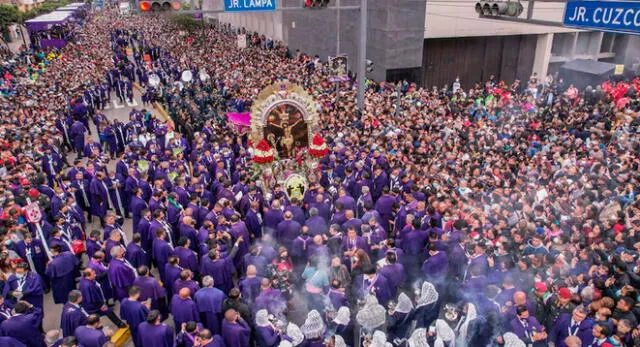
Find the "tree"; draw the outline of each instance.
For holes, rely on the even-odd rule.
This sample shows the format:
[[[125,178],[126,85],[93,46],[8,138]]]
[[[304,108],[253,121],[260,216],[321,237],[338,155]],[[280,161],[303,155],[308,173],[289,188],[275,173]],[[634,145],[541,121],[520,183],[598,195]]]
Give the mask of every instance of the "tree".
[[[185,30],[190,31],[197,29],[199,26],[199,22],[190,15],[177,14],[170,17],[173,22],[180,27]]]
[[[6,39],[9,33],[9,26],[14,23],[18,23],[20,20],[20,14],[16,7],[11,5],[2,4],[0,7],[0,39],[8,48],[8,44]]]

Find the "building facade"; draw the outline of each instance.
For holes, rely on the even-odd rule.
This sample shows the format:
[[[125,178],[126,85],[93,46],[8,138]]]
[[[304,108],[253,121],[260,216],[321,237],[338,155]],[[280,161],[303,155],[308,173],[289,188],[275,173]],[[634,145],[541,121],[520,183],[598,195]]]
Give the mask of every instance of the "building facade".
[[[370,79],[394,81],[405,78],[425,86],[449,84],[458,76],[464,86],[493,76],[506,81],[527,80],[534,72],[539,76],[556,73],[563,63],[576,59],[590,59],[619,64],[636,71],[640,62],[640,38],[636,36],[579,30],[557,26],[534,25],[479,18],[474,8],[476,0],[391,0],[379,1],[369,0],[367,47],[367,59],[374,62],[374,70],[367,75]],[[358,52],[360,10],[303,9],[303,0],[279,0],[278,7],[294,8],[298,10],[263,13],[227,13],[207,14],[208,18],[259,33],[277,40],[282,40],[291,47],[323,58],[338,53],[347,54],[350,58],[349,68],[355,72],[359,61]],[[536,2],[533,13],[533,19],[561,22],[565,5],[561,3]],[[204,10],[219,10],[223,8],[223,0],[204,0]],[[357,6],[361,0],[340,0],[340,6]],[[332,0],[330,6],[337,6],[338,0]],[[526,18],[526,11],[520,18]]]

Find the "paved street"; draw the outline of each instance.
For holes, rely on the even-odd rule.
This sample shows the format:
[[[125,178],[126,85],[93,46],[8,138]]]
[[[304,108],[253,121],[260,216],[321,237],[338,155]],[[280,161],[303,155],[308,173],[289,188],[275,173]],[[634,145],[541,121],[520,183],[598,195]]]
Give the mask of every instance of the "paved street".
[[[102,112],[110,119],[117,119],[127,124],[129,112],[134,108],[141,109],[142,103],[140,93],[134,89],[134,103],[120,104],[113,92],[112,95],[112,103]],[[52,295],[50,293],[45,296],[44,300],[45,316],[43,324],[45,332],[52,329],[58,329],[60,325],[60,318],[63,305],[58,305],[54,304]],[[126,233],[129,240],[131,239],[133,232],[132,222],[131,219],[126,219],[123,228]],[[93,217],[93,223],[87,225],[87,233],[95,229],[102,230],[99,221]],[[91,125],[91,130],[93,134],[94,140],[98,141],[98,133],[92,122]],[[110,171],[115,169],[116,160],[111,160],[108,165]],[[103,317],[103,325],[112,325],[108,318]],[[72,163],[75,158],[75,154],[71,153],[69,157],[69,162]],[[154,111],[160,120],[163,117]],[[118,305],[116,305],[116,312],[120,311]],[[167,320],[167,324],[172,324],[171,320]],[[134,346],[131,343],[124,346]],[[87,261],[86,256],[84,261]]]

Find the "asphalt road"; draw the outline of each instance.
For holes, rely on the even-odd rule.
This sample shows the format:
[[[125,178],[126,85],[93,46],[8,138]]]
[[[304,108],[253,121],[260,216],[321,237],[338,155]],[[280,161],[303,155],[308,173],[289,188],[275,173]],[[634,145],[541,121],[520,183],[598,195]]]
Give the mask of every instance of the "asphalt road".
[[[129,112],[134,108],[139,109],[143,108],[140,93],[134,89],[134,102],[130,104],[122,104],[113,100],[118,98],[112,93],[112,103],[103,112],[109,120],[117,119],[125,123],[129,122]],[[43,329],[47,331],[60,328],[60,323],[61,313],[63,305],[58,305],[53,302],[52,294],[48,293],[44,298],[44,314]],[[129,240],[131,240],[133,232],[131,219],[126,219],[124,223],[123,228]],[[87,233],[95,229],[103,231],[98,220],[93,217],[93,223],[87,224]],[[95,141],[99,141],[98,136],[98,131],[90,121],[91,130]],[[102,322],[104,326],[113,326],[109,318],[103,317]],[[108,164],[109,170],[115,170],[116,160],[111,160]],[[145,108],[155,113],[158,119],[164,119],[156,112],[150,106]],[[75,158],[75,154],[71,153],[68,158],[71,164]],[[119,304],[116,302],[115,312],[119,313]],[[133,346],[133,343],[129,342],[123,346]],[[168,319],[166,323],[172,325],[172,320]],[[86,256],[84,256],[84,263],[87,262]]]

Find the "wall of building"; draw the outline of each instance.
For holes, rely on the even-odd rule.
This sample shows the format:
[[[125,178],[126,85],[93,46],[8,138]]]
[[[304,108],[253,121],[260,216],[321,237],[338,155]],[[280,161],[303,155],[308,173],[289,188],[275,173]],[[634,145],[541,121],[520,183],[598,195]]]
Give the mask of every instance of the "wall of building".
[[[526,24],[479,18],[475,10],[475,0],[427,0],[424,38],[464,37],[477,36],[491,36],[524,35],[566,32],[575,32],[577,29]],[[561,22],[564,13],[565,3],[536,2],[534,8],[533,19]],[[526,18],[527,2],[523,2],[526,11],[519,18]]]
[[[428,87],[450,85],[455,78],[459,77],[462,84],[465,88],[471,88],[475,82],[486,81],[493,75],[498,79],[509,81],[517,79],[525,81],[531,76],[537,40],[536,35],[514,35],[512,36],[486,37],[446,38],[426,39],[424,46],[424,85]]]
[[[383,1],[369,0],[367,58],[374,62],[374,71],[368,74],[369,79],[386,80],[388,70],[409,69],[420,70],[422,61],[425,5],[425,0],[387,0]],[[318,55],[324,59],[337,53],[338,45],[338,26],[337,11],[321,9],[302,9],[302,0],[279,0],[278,7],[295,7],[301,10],[282,12],[236,14],[226,13],[206,15],[237,27],[244,27],[251,31],[256,31],[287,43],[292,50],[298,49],[312,55]],[[362,61],[358,55],[360,10],[342,10],[340,14],[340,52],[349,56],[349,67],[353,72],[357,72],[357,62]],[[203,9],[223,9],[223,0],[205,0]],[[360,0],[340,0],[342,6],[356,6],[360,4]],[[337,0],[332,0],[332,5],[337,4]]]

